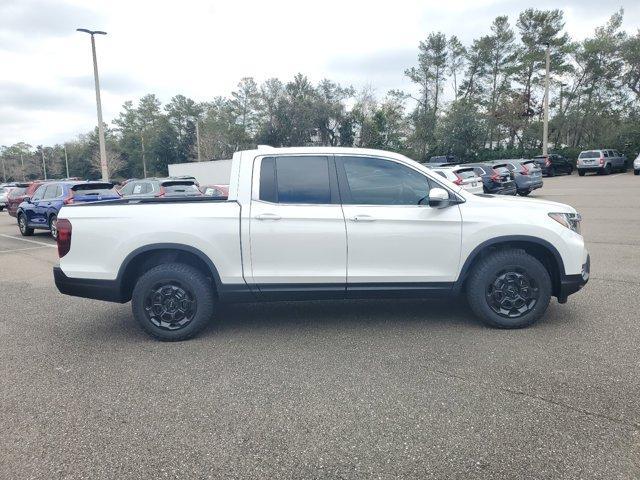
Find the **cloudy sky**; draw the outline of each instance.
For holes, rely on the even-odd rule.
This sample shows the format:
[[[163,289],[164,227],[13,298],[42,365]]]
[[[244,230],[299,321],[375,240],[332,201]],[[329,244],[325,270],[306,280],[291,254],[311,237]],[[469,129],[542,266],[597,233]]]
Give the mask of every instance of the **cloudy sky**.
[[[308,2],[301,0],[189,0],[171,1],[149,0],[0,0],[0,146],[23,140],[34,145],[60,142],[92,129],[96,119],[89,37],[74,30],[78,27],[105,30],[109,35],[97,38],[98,55],[105,121],[110,122],[126,99],[135,100],[145,93],[156,93],[164,103],[179,92],[202,102],[218,95],[229,95],[241,77],[252,76],[258,81],[274,76],[287,80],[300,71],[316,81],[325,77],[358,87],[371,86],[381,94],[391,88],[408,88],[409,84],[402,72],[415,63],[418,42],[429,32],[439,30],[449,35],[456,34],[465,44],[486,31],[496,15],[508,14],[515,24],[517,13],[529,7],[565,9],[566,30],[576,39],[583,38],[604,22],[619,6],[625,9],[625,30],[635,32],[640,26],[640,2],[636,0],[556,0],[518,1],[496,0],[398,0],[394,2],[377,2],[370,0],[327,0]]]

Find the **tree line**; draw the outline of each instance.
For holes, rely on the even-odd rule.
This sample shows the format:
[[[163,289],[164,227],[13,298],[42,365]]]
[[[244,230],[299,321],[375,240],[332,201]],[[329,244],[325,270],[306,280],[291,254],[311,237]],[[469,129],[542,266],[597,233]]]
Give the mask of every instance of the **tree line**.
[[[602,147],[615,148],[631,156],[640,152],[640,30],[631,36],[622,29],[623,13],[620,9],[582,41],[573,41],[565,30],[563,11],[526,9],[513,22],[506,16],[497,16],[486,34],[465,45],[455,36],[433,31],[419,44],[416,64],[403,73],[415,84],[412,93],[393,90],[380,97],[371,87],[359,90],[325,79],[315,84],[302,73],[285,82],[273,77],[259,84],[252,78],[243,78],[229,97],[218,96],[205,103],[177,94],[165,106],[153,93],[123,104],[120,114],[105,128],[110,177],[125,178],[167,174],[167,164],[189,161],[231,158],[234,152],[261,144],[276,146],[347,146],[376,148],[400,152],[420,162],[433,155],[455,155],[462,161],[526,157],[541,153],[546,43],[551,53],[549,142],[551,150],[574,158],[581,149]],[[35,147],[22,142],[2,147],[0,154],[5,179],[42,178],[46,167],[48,177],[60,178],[68,175],[84,178],[100,178],[97,129],[59,145]]]

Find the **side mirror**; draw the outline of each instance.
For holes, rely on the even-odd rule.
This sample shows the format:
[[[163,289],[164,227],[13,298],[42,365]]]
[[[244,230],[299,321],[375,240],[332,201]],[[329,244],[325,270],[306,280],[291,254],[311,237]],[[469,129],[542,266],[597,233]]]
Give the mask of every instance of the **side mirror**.
[[[31,197],[27,196],[23,198],[23,201],[29,203],[31,202]]]
[[[446,208],[449,204],[449,194],[447,190],[440,188],[435,187],[431,189],[428,196],[428,203],[430,207],[439,208]]]

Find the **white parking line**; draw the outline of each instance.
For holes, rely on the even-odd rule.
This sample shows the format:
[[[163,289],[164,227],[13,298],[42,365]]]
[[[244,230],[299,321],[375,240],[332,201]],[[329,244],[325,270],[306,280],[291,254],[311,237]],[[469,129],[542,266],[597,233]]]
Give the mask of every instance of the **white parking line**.
[[[37,241],[13,236],[4,234],[0,234],[0,237],[3,237],[11,239],[18,240],[43,246],[54,248],[56,248],[56,245],[53,245],[42,242]]]
[[[10,253],[17,252],[34,250],[43,248],[46,246],[34,246],[36,247],[31,247],[18,249],[6,250],[0,250],[0,254],[6,253]],[[48,246],[50,245],[45,245]]]

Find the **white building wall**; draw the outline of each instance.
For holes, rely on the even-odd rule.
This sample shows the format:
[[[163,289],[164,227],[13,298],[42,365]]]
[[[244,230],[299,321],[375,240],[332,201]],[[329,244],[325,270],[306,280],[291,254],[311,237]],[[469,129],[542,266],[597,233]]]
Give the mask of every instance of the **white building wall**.
[[[228,185],[230,179],[232,159],[221,160],[197,162],[192,162],[177,164],[172,164],[168,165],[169,176],[191,176],[195,177],[199,184],[203,185],[216,184],[223,184]]]

